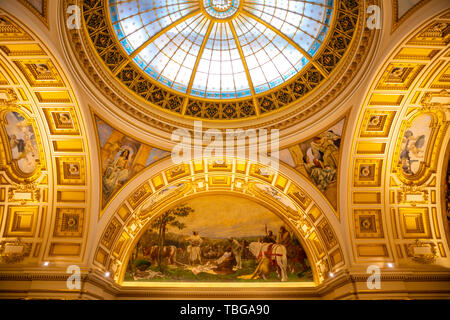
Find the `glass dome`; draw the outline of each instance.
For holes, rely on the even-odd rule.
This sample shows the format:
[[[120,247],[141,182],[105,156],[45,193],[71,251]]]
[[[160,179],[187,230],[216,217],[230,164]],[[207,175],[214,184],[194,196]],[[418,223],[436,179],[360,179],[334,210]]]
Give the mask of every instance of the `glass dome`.
[[[329,29],[333,12],[333,0],[168,0],[109,0],[109,11],[114,32],[129,57],[151,78],[178,92],[197,97],[212,99],[231,99],[258,95],[282,84],[294,76],[309,63],[318,51]]]

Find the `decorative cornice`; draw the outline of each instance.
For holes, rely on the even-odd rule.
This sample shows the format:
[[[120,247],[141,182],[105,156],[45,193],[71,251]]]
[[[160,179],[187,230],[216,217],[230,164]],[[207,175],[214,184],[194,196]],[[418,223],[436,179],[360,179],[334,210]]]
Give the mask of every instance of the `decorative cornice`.
[[[91,273],[86,272],[81,275],[82,283],[91,284],[117,299],[129,298],[188,299],[220,298],[225,299],[251,298],[256,299],[321,299],[326,298],[338,289],[348,285],[352,285],[366,282],[369,275],[363,272],[355,272],[339,271],[334,278],[330,278],[317,287],[268,287],[228,287],[224,288],[212,287],[179,287],[175,286],[169,287],[126,287],[118,285],[103,277],[97,270]],[[342,296],[332,298],[340,298],[349,297],[358,298],[358,294],[388,294],[392,293],[409,294],[420,293],[425,295],[442,294],[450,294],[450,281],[450,271],[439,270],[433,271],[418,271],[404,270],[402,271],[383,271],[380,276],[380,281],[399,282],[441,282],[444,289],[426,287],[409,291],[403,287],[399,289],[365,290],[353,286],[353,290],[348,291]],[[0,272],[0,281],[67,281],[68,274],[63,273],[42,273],[34,272]],[[81,296],[89,296],[99,299],[104,299],[98,291],[93,291],[85,287],[81,290],[64,290],[59,288],[36,290],[32,292],[50,293],[54,292],[71,294],[79,292]],[[10,293],[16,293],[15,289],[0,289],[0,296]],[[22,290],[18,293],[25,294],[33,290]]]

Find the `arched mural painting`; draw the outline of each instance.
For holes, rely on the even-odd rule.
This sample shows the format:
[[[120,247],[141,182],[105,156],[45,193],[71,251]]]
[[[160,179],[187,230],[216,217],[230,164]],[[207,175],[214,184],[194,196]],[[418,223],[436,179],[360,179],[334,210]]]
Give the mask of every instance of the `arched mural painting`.
[[[313,281],[312,271],[304,249],[294,232],[282,219],[265,207],[246,198],[228,195],[211,195],[197,197],[175,206],[153,219],[135,246],[130,257],[124,281],[169,281],[194,282],[198,281],[215,282],[284,282]]]

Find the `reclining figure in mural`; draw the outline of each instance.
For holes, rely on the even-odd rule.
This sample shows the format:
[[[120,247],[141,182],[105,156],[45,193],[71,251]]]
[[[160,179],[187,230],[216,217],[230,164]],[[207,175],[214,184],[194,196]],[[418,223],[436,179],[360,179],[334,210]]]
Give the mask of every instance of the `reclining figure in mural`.
[[[233,269],[236,264],[237,264],[236,259],[236,257],[231,246],[227,248],[225,252],[220,258],[215,261],[217,265],[217,267],[211,269],[217,274],[231,274],[235,271]]]

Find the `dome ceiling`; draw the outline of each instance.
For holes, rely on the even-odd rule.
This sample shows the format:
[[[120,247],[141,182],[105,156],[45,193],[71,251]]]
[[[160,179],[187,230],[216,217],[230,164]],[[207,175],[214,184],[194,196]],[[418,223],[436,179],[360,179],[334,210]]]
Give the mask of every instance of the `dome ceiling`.
[[[329,29],[333,10],[333,2],[324,0],[313,3],[302,1],[285,1],[263,0],[250,1],[228,0],[206,0],[195,2],[187,0],[139,0],[130,2],[110,1],[109,12],[116,38],[136,65],[154,80],[180,93],[195,97],[211,99],[235,99],[257,95],[279,86],[292,78],[308,64],[317,53],[323,42]]]
[[[229,120],[252,120],[251,125],[270,126],[283,119],[288,127],[294,123],[288,119],[296,118],[296,124],[325,108],[333,108],[341,88],[357,77],[358,72],[373,46],[376,33],[364,28],[364,5],[354,0],[320,0],[306,1],[284,0],[105,0],[82,0],[83,29],[69,31],[69,44],[87,75],[112,103],[108,107],[126,113],[141,122],[151,124],[150,130],[157,127],[167,131],[180,126],[191,128],[191,119],[204,119],[223,127],[231,125]]]

